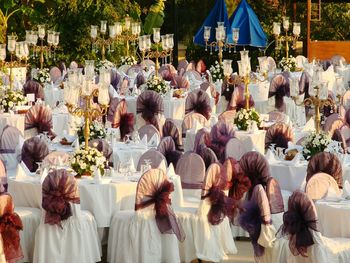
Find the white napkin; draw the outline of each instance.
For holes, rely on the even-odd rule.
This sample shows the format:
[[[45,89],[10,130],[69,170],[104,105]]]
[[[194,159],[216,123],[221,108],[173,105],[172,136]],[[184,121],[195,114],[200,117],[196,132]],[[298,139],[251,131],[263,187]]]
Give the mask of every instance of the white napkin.
[[[333,187],[329,187],[326,197],[323,199],[326,201],[331,201],[335,202],[340,201],[344,199],[341,195],[337,193],[335,189]]]
[[[251,126],[251,132],[254,133],[258,132],[259,130],[256,122],[254,120]]]
[[[154,134],[148,142],[148,146],[151,147],[157,147],[159,143],[160,139],[158,135],[159,134]]]
[[[147,135],[146,133],[142,139],[141,138],[141,143],[142,145],[146,145],[147,147],[148,143],[148,140]]]
[[[273,153],[269,148],[266,153],[266,158],[269,163],[275,163],[277,161],[274,154]]]
[[[48,170],[46,167],[41,174],[41,176],[40,180],[41,184],[43,183],[48,174]]]
[[[168,167],[166,172],[167,176],[171,179],[172,178],[176,175],[175,170],[173,164],[174,163],[170,163],[169,167]]]
[[[79,142],[79,138],[78,138],[74,141],[73,146],[74,144],[74,148],[76,151],[79,150],[80,147]]]
[[[27,177],[27,175],[22,164],[18,164],[17,166],[16,173],[16,177],[17,181],[19,179],[25,179],[23,178]]]
[[[101,178],[101,173],[100,169],[96,169],[94,172],[94,179],[95,183],[100,183],[102,181]]]
[[[303,128],[302,131],[306,132],[307,131],[311,131],[315,130],[315,125],[313,117],[311,117],[307,122]]]
[[[129,170],[131,173],[135,173],[136,172],[135,165],[132,157],[129,162]]]
[[[299,152],[302,152],[303,148],[301,145],[295,145],[293,142],[289,141],[288,144],[288,148],[286,150],[287,153],[290,149],[291,150],[295,149]]]
[[[350,184],[348,180],[345,180],[343,187],[343,190],[342,197],[346,199],[350,199]]]
[[[32,174],[28,168],[27,167],[26,165],[22,160],[20,164],[22,168],[25,173],[26,176],[28,176]]]

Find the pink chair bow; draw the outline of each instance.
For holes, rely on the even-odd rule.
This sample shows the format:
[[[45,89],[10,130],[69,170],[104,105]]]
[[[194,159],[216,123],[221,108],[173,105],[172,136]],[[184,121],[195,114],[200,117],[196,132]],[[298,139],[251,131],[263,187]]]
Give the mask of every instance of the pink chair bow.
[[[313,176],[317,173],[322,172],[331,175],[336,181],[340,189],[341,188],[342,188],[343,181],[342,172],[342,166],[340,161],[336,155],[332,153],[324,152],[320,152],[312,157],[309,161],[307,169],[306,182],[308,182],[312,176]]]
[[[47,143],[42,139],[38,137],[33,137],[31,138],[26,140],[23,145],[22,150],[22,160],[27,167],[31,172],[35,172],[38,168],[38,164],[37,163],[42,161],[49,153],[49,151]]]
[[[5,254],[6,262],[17,262],[23,258],[23,254],[22,249],[20,243],[20,236],[19,231],[23,229],[23,225],[21,219],[18,214],[14,213],[14,206],[13,201],[11,195],[7,194],[0,194],[0,233],[1,235],[4,254]]]
[[[155,214],[155,218],[159,231],[163,234],[175,234],[179,241],[184,241],[185,235],[181,225],[177,221],[176,216],[172,210],[171,205],[171,200],[170,195],[174,190],[174,185],[168,181],[164,171],[157,169],[151,169],[142,175],[138,183],[136,197],[135,206],[135,210],[138,210],[154,205]]]
[[[212,110],[210,104],[210,99],[207,93],[199,89],[189,93],[186,99],[185,108],[185,112],[186,114],[192,112],[200,113],[201,114],[208,120],[210,119],[211,112]]]
[[[39,99],[44,100],[44,91],[42,86],[37,82],[33,80],[28,80],[24,85],[23,87],[24,95],[31,94],[35,94],[35,100]]]
[[[226,183],[226,179],[222,171],[223,170],[221,164],[213,163],[209,168],[205,177],[204,182],[202,189],[201,200],[208,199],[211,204],[210,209],[208,213],[208,221],[213,225],[217,225],[221,223],[227,215],[230,219],[233,215],[234,203],[232,199],[226,196],[223,190],[225,189]]]
[[[25,115],[25,127],[26,131],[28,129],[37,128],[38,132],[38,133],[49,132],[50,134],[54,134],[52,130],[53,126],[52,119],[52,113],[50,108],[49,107],[42,104],[37,104],[30,108],[28,112]]]
[[[311,246],[315,243],[312,236],[311,230],[317,231],[317,218],[316,209],[313,202],[308,196],[303,193],[299,191],[295,191],[289,198],[288,203],[288,211],[284,213],[283,218],[283,224],[281,228],[282,235],[288,235],[289,243],[289,247],[291,251],[294,256],[298,256],[300,253],[303,257],[307,257],[307,248]]]
[[[72,216],[72,212],[71,203],[80,204],[79,189],[75,178],[71,175],[64,169],[60,169],[51,171],[45,179],[42,185],[42,208],[46,211],[45,218],[45,224],[56,225],[62,227],[61,221],[67,219]]]
[[[265,149],[267,149],[271,144],[275,144],[277,146],[275,147],[280,147],[286,149],[288,148],[288,142],[292,142],[293,140],[293,132],[292,128],[288,125],[284,123],[276,123],[267,130],[265,137]]]
[[[164,111],[164,105],[162,97],[157,93],[153,91],[149,90],[142,92],[138,97],[137,100],[137,113],[141,113],[142,118],[146,121],[147,124],[151,124],[153,125],[159,130],[160,126],[158,122],[157,117],[158,114],[162,114]]]

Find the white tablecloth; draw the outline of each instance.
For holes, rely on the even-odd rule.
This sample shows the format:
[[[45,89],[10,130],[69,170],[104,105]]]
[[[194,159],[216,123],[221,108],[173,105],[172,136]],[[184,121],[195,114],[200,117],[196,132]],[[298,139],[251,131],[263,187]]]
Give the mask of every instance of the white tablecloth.
[[[255,150],[263,154],[265,153],[265,139],[266,131],[262,130],[253,133],[252,132],[244,131],[237,131],[235,132],[235,136],[241,141],[245,147],[246,150],[249,151]]]
[[[25,115],[23,114],[17,114],[4,113],[0,114],[0,131],[2,131],[5,126],[8,125],[18,128],[22,134],[22,135],[24,134],[25,120]]]
[[[121,163],[126,162],[132,159],[136,170],[137,166],[137,165],[142,154],[146,152],[148,149],[148,147],[140,144],[133,144],[135,143],[126,144],[123,142],[117,142],[117,143],[113,145],[113,160],[114,168],[117,169],[120,162]]]

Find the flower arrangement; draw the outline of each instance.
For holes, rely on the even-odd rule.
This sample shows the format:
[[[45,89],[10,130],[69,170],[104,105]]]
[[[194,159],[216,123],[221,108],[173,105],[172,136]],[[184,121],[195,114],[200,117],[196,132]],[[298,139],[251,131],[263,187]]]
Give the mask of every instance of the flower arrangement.
[[[303,140],[302,144],[303,148],[303,155],[306,160],[310,159],[311,157],[320,152],[326,151],[327,152],[333,152],[333,153],[337,152],[339,148],[338,147],[334,147],[336,142],[334,143],[331,139],[330,135],[327,133],[321,131],[318,135],[315,131],[311,133]]]
[[[95,170],[100,169],[101,174],[103,175],[104,173],[104,169],[106,161],[106,159],[101,152],[96,149],[97,148],[89,147],[87,150],[83,149],[76,150],[71,160],[71,166],[72,168],[79,176],[84,175],[92,175]]]
[[[121,59],[121,65],[131,65],[129,66],[136,65],[137,63],[137,61],[135,57],[133,56],[122,56]]]
[[[21,92],[9,89],[7,89],[1,95],[0,104],[7,113],[8,111],[8,110],[16,106],[20,106],[25,104],[26,102],[26,98]]]
[[[96,63],[95,69],[96,73],[100,73],[98,72],[102,69],[106,69],[109,70],[115,68],[115,64],[107,60],[98,60]]]
[[[160,78],[152,77],[145,83],[147,91],[148,90],[152,90],[160,94],[166,94],[168,91],[168,86],[164,80]]]
[[[290,56],[289,58],[283,57],[281,61],[279,63],[280,69],[281,67],[283,71],[288,71],[293,72],[291,71],[296,71],[297,64],[296,63],[296,59],[294,57]]]
[[[220,65],[218,61],[215,61],[215,65],[212,65],[209,70],[210,73],[212,77],[212,81],[214,82],[218,81],[223,80],[224,76],[224,72],[223,65]]]
[[[236,124],[239,130],[246,130],[250,127],[252,126],[253,122],[256,122],[257,126],[259,127],[261,123],[260,114],[253,108],[248,109],[243,108],[238,111],[234,120],[234,124]]]
[[[94,121],[90,123],[90,131],[89,140],[97,139],[101,139],[106,137],[106,133],[104,128],[102,124],[97,121]],[[81,143],[85,141],[84,133],[84,129],[85,125],[83,124],[78,130],[78,134],[79,142]]]
[[[47,83],[49,83],[51,80],[49,70],[48,68],[44,68],[42,69],[37,69],[33,76],[33,80],[34,80],[42,84]]]

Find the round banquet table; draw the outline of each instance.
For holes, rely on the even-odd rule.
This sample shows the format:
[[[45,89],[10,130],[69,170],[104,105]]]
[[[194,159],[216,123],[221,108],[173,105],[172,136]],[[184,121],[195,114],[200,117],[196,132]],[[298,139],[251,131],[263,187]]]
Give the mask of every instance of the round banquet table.
[[[132,143],[126,144],[123,142],[118,142],[113,145],[113,165],[116,170],[119,164],[120,163],[124,163],[132,159],[134,164],[135,170],[136,168],[140,158],[144,152],[145,153],[149,148],[145,145],[140,144],[142,143],[136,143],[138,144]]]
[[[112,177],[103,177],[101,182],[97,183],[92,179],[77,179],[80,193],[80,204],[82,210],[87,210],[92,213],[99,228],[109,227],[112,216],[115,211],[126,210],[134,210],[137,183],[141,175],[140,173],[135,173],[131,176],[125,176],[121,175]],[[41,208],[42,196],[42,187],[40,182],[40,178],[27,176],[19,179],[9,179],[8,184],[8,192],[12,195],[15,207],[23,206],[28,207]],[[181,201],[180,196],[182,196],[181,187],[181,181],[179,176],[176,175],[169,178],[174,184],[175,190],[172,194],[173,201],[175,206],[179,206]]]

